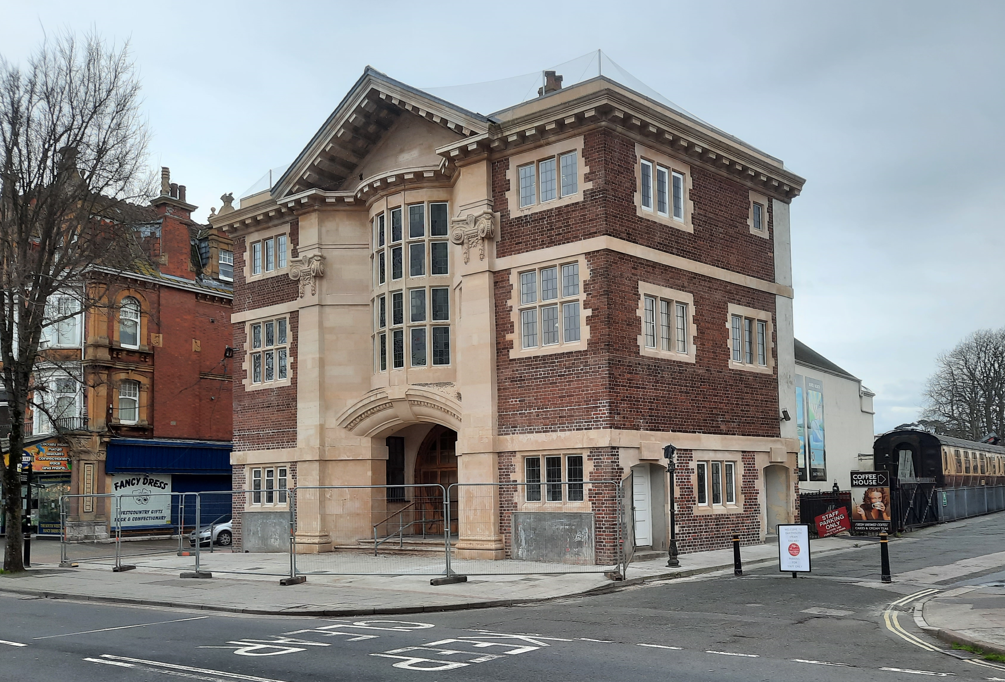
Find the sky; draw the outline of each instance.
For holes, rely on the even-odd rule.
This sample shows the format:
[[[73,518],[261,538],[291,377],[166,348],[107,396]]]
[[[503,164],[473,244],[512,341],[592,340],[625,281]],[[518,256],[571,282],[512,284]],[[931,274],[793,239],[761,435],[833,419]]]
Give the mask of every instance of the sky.
[[[876,433],[918,418],[926,379],[934,370],[936,357],[976,329],[1005,327],[1005,87],[1005,2],[856,1],[824,2],[652,2],[642,6],[605,2],[396,2],[174,2],[164,3],[0,0],[0,56],[19,64],[50,35],[93,31],[116,46],[128,42],[143,88],[143,110],[152,132],[151,167],[169,166],[202,220],[227,191],[238,196],[270,169],[288,164],[303,148],[368,65],[419,88],[479,83],[541,71],[600,49],[628,73],[694,115],[776,157],[808,181],[791,206],[796,337],[860,379],[876,394]]]

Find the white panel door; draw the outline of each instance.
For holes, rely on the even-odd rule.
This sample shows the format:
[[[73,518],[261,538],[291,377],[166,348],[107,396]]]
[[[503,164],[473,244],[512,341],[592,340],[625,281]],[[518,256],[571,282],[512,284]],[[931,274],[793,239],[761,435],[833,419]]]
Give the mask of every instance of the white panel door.
[[[652,518],[649,465],[641,465],[632,468],[634,518],[635,522],[635,546],[652,546]]]

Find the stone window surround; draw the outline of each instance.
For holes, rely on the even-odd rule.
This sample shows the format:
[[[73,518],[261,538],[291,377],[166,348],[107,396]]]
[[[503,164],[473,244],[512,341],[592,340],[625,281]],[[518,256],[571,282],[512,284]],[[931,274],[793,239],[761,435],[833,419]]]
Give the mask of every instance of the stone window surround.
[[[728,356],[729,362],[729,368],[765,374],[773,374],[774,362],[773,324],[771,313],[730,303],[728,307],[726,319]],[[754,345],[755,364],[751,365],[733,360],[733,350],[732,319],[734,315],[766,322],[766,329],[765,348],[767,365],[756,365],[756,324],[754,331]]]
[[[558,512],[592,512],[589,490],[596,484],[591,483],[593,463],[589,456],[590,449],[564,449],[560,451],[527,452],[518,454],[515,459],[516,469],[513,480],[519,483],[526,483],[525,461],[529,458],[541,457],[541,501],[526,501],[526,486],[520,484],[515,492],[516,512],[533,511]],[[545,456],[562,456],[563,480],[567,478],[567,455],[582,456],[583,460],[584,501],[569,502],[567,492],[568,486],[563,486],[563,501],[547,501],[546,489]],[[610,487],[606,482],[598,485]]]
[[[690,480],[694,495],[693,513],[697,516],[707,515],[744,513],[744,497],[742,491],[742,483],[744,468],[741,452],[731,451],[711,451],[695,450],[691,464]],[[712,505],[711,490],[711,469],[710,464],[707,473],[707,483],[709,487],[708,499],[706,504],[698,504],[698,489],[697,466],[698,462],[726,462],[734,463],[734,502],[726,504],[724,496],[722,504]]]
[[[514,218],[528,215],[581,201],[587,189],[592,189],[592,182],[585,182],[585,176],[589,171],[584,158],[584,135],[579,135],[509,157],[510,165],[505,174],[510,188],[505,194],[510,217]],[[557,182],[560,192],[561,178],[560,164],[557,157],[572,151],[577,152],[577,192],[544,202],[537,196],[534,204],[520,208],[518,168],[532,163],[536,164],[551,157],[556,157]]]
[[[650,357],[694,363],[696,362],[697,334],[694,320],[695,308],[693,295],[683,292],[641,281],[638,282],[639,296],[637,315],[640,321],[640,333],[637,338],[639,347],[640,355]],[[658,330],[657,333],[657,348],[648,348],[645,344],[645,295],[653,296],[658,299],[665,299],[688,304],[688,310],[688,353],[680,353],[675,350],[663,350],[660,346]],[[656,317],[657,331],[660,323],[660,311],[656,310]],[[676,310],[671,323],[676,325]]]
[[[109,423],[117,425],[140,426],[149,426],[149,399],[150,393],[149,376],[131,371],[115,372],[111,377],[111,391],[110,402],[113,407],[112,417]],[[123,381],[136,381],[139,385],[139,394],[137,402],[137,421],[122,422],[119,418],[119,387]]]
[[[286,223],[279,226],[258,232],[248,234],[245,239],[244,262],[243,271],[246,283],[260,281],[268,278],[287,274],[292,260],[292,241],[290,237],[290,223]],[[260,274],[251,275],[251,262],[252,244],[282,235],[286,235],[286,267],[278,268],[279,254],[275,254],[277,266],[274,270],[267,272],[263,270]]]
[[[694,209],[691,193],[693,183],[689,165],[665,154],[636,143],[635,184],[634,202],[637,216],[646,219],[655,221],[686,232],[693,233],[692,217]],[[643,209],[641,202],[641,172],[643,159],[654,164],[653,178],[655,182],[655,166],[658,165],[680,173],[684,176],[684,218],[683,222],[673,218],[672,203],[672,176],[669,185],[671,209],[666,216],[659,215],[654,206],[653,210]],[[652,201],[655,205],[655,194]]]
[[[262,510],[285,509],[289,508],[291,475],[290,464],[281,462],[267,465],[258,464],[245,466],[246,498],[246,509]],[[265,470],[271,470],[275,472],[274,502],[270,503],[265,501],[265,478]],[[262,502],[254,503],[254,470],[262,470]],[[286,502],[279,502],[279,469],[286,469]]]
[[[294,361],[292,350],[293,338],[293,331],[290,325],[289,313],[280,313],[275,315],[263,316],[244,322],[245,330],[244,358],[241,366],[244,374],[241,382],[246,392],[289,386],[292,382]],[[264,350],[260,349],[252,350],[251,344],[252,325],[279,319],[286,319],[287,329],[287,379],[277,379],[267,382],[254,383],[252,375],[252,356],[254,352]],[[278,366],[276,370],[278,376]]]
[[[511,295],[508,302],[514,331],[505,337],[513,344],[509,354],[510,359],[523,358],[567,352],[586,351],[590,335],[590,331],[587,319],[593,311],[585,308],[585,284],[589,279],[589,270],[585,254],[580,254],[568,258],[531,263],[510,270]],[[559,343],[546,346],[539,344],[536,348],[523,349],[521,329],[520,274],[524,272],[557,266],[561,278],[561,266],[574,262],[579,263],[579,296],[555,299],[557,304],[578,300],[580,309],[580,341],[566,342],[561,337]],[[537,308],[541,307],[542,303],[538,301]]]
[[[456,300],[454,287],[434,281],[420,286],[407,287],[386,293],[379,293],[371,301],[371,324],[373,331],[371,335],[373,351],[373,375],[385,374],[390,371],[423,371],[429,369],[445,369],[454,367],[456,354],[454,329]],[[450,362],[443,364],[433,364],[433,330],[436,326],[450,329],[448,342],[449,346]],[[426,328],[426,365],[411,365],[411,328]],[[411,322],[410,292],[417,289],[426,290],[426,320],[422,322]],[[448,293],[448,320],[433,320],[432,311],[432,289],[446,289]],[[393,368],[393,331],[403,331],[404,347],[404,367]],[[392,324],[392,293],[402,293],[403,324]],[[386,369],[380,369],[380,335],[386,335]],[[382,329],[379,325],[379,302],[381,297],[385,297],[385,325]]]
[[[114,318],[113,319],[111,341],[113,346],[128,350],[145,352],[151,350],[146,341],[149,337],[149,304],[145,296],[133,289],[121,289],[115,296],[113,303]],[[140,305],[140,320],[138,334],[138,347],[121,346],[120,335],[120,324],[119,313],[124,298],[134,298]]]
[[[769,239],[768,221],[768,198],[764,195],[753,190],[749,190],[750,201],[747,222],[750,233],[754,235],[765,239]],[[754,220],[753,209],[754,203],[762,205],[762,230],[757,230],[754,226]]]

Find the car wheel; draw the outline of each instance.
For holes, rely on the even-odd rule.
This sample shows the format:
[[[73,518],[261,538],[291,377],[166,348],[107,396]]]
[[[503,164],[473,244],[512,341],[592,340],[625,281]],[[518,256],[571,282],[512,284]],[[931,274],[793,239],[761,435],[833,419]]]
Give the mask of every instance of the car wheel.
[[[232,543],[232,532],[224,530],[218,534],[217,539],[217,544],[221,546],[230,546]]]

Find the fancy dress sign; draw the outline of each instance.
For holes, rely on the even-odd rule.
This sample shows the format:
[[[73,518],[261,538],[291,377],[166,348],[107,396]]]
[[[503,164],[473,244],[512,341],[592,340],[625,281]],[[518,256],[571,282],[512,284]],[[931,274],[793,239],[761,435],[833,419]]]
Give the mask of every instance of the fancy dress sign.
[[[113,493],[116,497],[114,508],[114,525],[121,524],[121,528],[139,527],[166,526],[171,524],[171,476],[156,474],[138,474],[117,474],[113,476]]]

